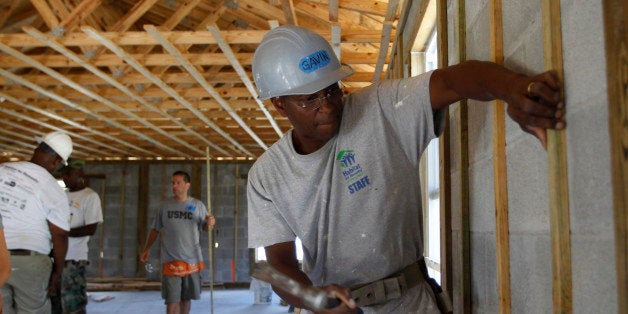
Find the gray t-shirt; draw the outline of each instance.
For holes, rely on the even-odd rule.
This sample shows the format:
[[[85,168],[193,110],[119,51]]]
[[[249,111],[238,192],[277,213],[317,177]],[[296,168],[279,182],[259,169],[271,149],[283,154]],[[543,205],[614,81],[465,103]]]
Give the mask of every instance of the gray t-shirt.
[[[429,98],[429,81],[431,73],[403,80],[389,80],[370,86],[346,97],[339,134],[317,151],[307,155],[300,155],[294,150],[291,131],[264,153],[250,170],[248,186],[249,247],[263,247],[300,238],[303,244],[305,268],[309,270],[308,275],[316,286],[335,283],[349,287],[374,281],[390,275],[419,259],[423,254],[421,204],[419,176],[419,162],[421,154],[431,139],[435,138],[444,123],[441,110],[434,117]]]
[[[161,262],[166,263],[178,260],[192,264],[202,261],[202,257],[200,243],[200,230],[205,220],[205,216],[208,214],[205,206],[200,200],[190,197],[185,202],[179,202],[172,198],[163,201],[156,212],[153,224],[153,228],[161,233]]]

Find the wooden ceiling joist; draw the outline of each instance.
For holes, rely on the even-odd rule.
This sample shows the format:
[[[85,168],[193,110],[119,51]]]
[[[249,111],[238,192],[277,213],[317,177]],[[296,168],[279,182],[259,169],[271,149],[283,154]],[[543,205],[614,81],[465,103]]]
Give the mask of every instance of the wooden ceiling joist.
[[[202,155],[202,150],[192,146],[162,129],[156,127],[135,114],[129,111],[119,107],[114,103],[89,89],[88,89],[77,83],[68,79],[58,72],[46,67],[15,50],[1,43],[0,44],[0,50],[30,64],[34,67],[89,97],[106,105],[112,109],[120,112],[140,122],[147,127],[171,139],[197,153]],[[78,108],[88,114],[94,115],[98,118],[119,126],[129,132],[138,136],[151,143],[177,155],[182,154],[181,151],[147,136],[145,134],[123,126],[115,121],[107,118],[75,104],[72,104],[72,108]],[[29,82],[29,86],[37,86],[34,90],[43,91],[40,87],[36,85]],[[183,153],[185,157],[191,158],[191,155]],[[27,81],[20,79],[21,83]]]
[[[53,11],[45,0],[31,0],[32,5],[36,8],[42,18],[50,30],[55,27],[59,24],[59,20]]]
[[[207,83],[203,77],[189,61],[183,57],[177,49],[166,39],[158,32],[154,26],[145,26],[145,29],[159,41],[165,49],[173,55],[181,64],[197,81],[222,107],[227,112],[263,149],[267,149],[268,147],[249,127],[227,102],[216,92],[214,88]]]
[[[122,84],[118,82],[113,78],[97,68],[81,59],[80,57],[65,47],[60,45],[51,37],[31,28],[26,28],[25,31],[35,37],[47,43],[52,48],[79,64],[84,68],[118,89],[134,100],[140,103],[152,111],[160,114],[167,119],[173,122],[189,133],[194,135],[213,148],[226,155],[230,155],[226,151],[216,145],[208,140],[206,138],[171,116],[157,108],[145,99],[141,97]],[[186,143],[183,145],[194,151],[203,153],[200,149],[190,146]],[[129,116],[136,117],[136,115],[128,113],[130,112],[122,108],[123,112]],[[177,138],[175,141],[179,141]]]
[[[23,85],[36,91],[43,95],[65,104],[69,107],[75,109],[82,111],[90,115],[95,116],[91,111],[87,109],[77,105],[70,101],[54,93],[41,88],[38,86],[26,81],[15,75],[5,70],[0,69],[0,74]],[[111,119],[106,118],[100,115],[104,121],[129,133],[135,135],[148,141],[154,141],[143,134],[129,128]],[[135,145],[131,145],[129,146],[144,153],[149,153],[154,154],[149,151]]]
[[[83,0],[80,4],[73,9],[71,13],[60,22],[56,27],[58,29],[57,33],[64,34],[70,31],[95,10],[102,2],[102,0]]]
[[[176,91],[155,76],[147,69],[131,57],[122,49],[117,45],[104,37],[93,28],[83,27],[82,30],[89,35],[97,40],[103,45],[123,59],[137,71],[141,73],[152,81],[152,83],[158,86],[173,98],[178,100],[185,108],[192,112],[205,123],[230,142],[242,152],[250,156],[254,156],[250,151],[245,148],[224,131],[195,108],[183,97]]]
[[[67,133],[76,140],[77,138],[85,140],[122,155],[123,156],[136,156],[129,151],[121,149],[119,146],[114,146],[103,143],[103,142],[88,138],[80,134],[43,122],[37,120],[29,116],[16,112],[16,111],[0,108],[0,112],[7,114],[43,127],[48,130],[55,131],[63,131]],[[55,119],[65,123],[75,128],[84,130],[92,133],[96,135],[101,136],[118,143],[129,147],[135,149],[134,145],[123,141],[104,133],[94,130],[83,125],[64,118],[56,116]],[[21,126],[17,124],[12,124],[8,121],[4,121],[4,124],[17,128]],[[27,107],[29,106],[14,99],[11,102]],[[37,112],[47,116],[49,113],[38,111]],[[22,128],[23,131],[32,130],[28,128]],[[143,149],[138,147],[137,151],[142,151]],[[39,134],[43,134],[46,132],[42,132]]]
[[[294,7],[293,1],[291,0],[281,0],[281,4],[287,24],[296,25],[298,25],[298,22]]]
[[[128,31],[126,32],[102,32],[100,36],[120,46],[131,46],[150,45],[152,46],[160,44],[151,36],[147,32]],[[207,45],[218,44],[209,31],[168,31],[163,34],[166,38],[169,38],[174,45]],[[256,45],[260,43],[267,30],[228,30],[222,32],[224,39],[232,45]],[[379,43],[381,38],[381,30],[377,30],[343,29],[342,39],[342,43]],[[33,37],[26,34],[19,33],[17,34],[0,34],[0,41],[9,46],[14,48],[31,47],[45,47],[45,45]],[[84,33],[72,33],[59,38],[59,43],[67,47],[90,46],[96,46],[101,45],[99,41]],[[331,36],[330,31],[316,30],[319,34],[330,41]],[[395,37],[391,37],[392,43]]]
[[[356,73],[342,82],[348,92],[370,85],[375,71],[384,71],[396,26],[398,0],[331,0],[327,1],[279,0],[117,0],[5,0],[0,7],[0,108],[5,114],[7,137],[28,142],[21,134],[44,134],[54,128],[65,128],[76,141],[77,152],[93,159],[122,158],[205,158],[202,148],[211,147],[212,157],[243,158],[258,157],[291,127],[290,121],[267,102],[259,101],[250,71],[254,52],[269,29],[286,24],[302,25],[320,34],[331,44],[342,63],[351,65]],[[21,158],[9,152],[25,152],[9,148],[0,150],[0,160]]]
[[[212,25],[214,26],[208,26],[208,30],[212,33],[222,51],[230,62],[231,66],[233,67],[240,77],[243,83],[251,94],[253,99],[258,103],[260,109],[264,114],[269,121],[272,126],[280,137],[284,134],[279,127],[274,119],[266,108],[263,102],[258,99],[257,91],[250,79],[248,75],[245,71],[228,44],[217,27],[218,26]]]

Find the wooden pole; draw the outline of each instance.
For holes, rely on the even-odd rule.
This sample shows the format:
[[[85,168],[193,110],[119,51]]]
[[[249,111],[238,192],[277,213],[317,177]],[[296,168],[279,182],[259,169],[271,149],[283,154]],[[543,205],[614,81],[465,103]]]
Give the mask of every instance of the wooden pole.
[[[214,313],[213,298],[214,274],[213,269],[213,229],[212,227],[208,234],[208,250],[209,262],[210,284],[210,311],[212,314]],[[212,215],[211,196],[211,182],[210,178],[211,174],[210,169],[210,158],[209,147],[206,147],[206,175],[207,203],[207,207],[209,215]]]
[[[572,284],[571,261],[568,181],[566,139],[564,130],[547,130],[548,141],[547,145],[549,178],[550,218],[550,228],[552,251],[553,289],[553,313],[572,313]],[[542,0],[545,66],[546,71],[552,69],[556,71],[561,82],[563,81],[562,41],[560,0]]]
[[[449,108],[444,110],[445,124],[443,134],[439,137],[440,181],[440,244],[441,287],[451,296],[453,295],[452,288],[452,265],[451,206],[450,145]],[[438,64],[439,68],[447,67],[448,63],[448,36],[447,13],[447,0],[438,0],[436,4],[437,10],[437,26]]]
[[[104,219],[106,211],[105,195],[106,187],[106,175],[101,184],[100,194],[102,213],[103,217],[103,221],[101,224],[99,232],[99,252],[98,267],[98,271],[99,277],[103,277],[103,266],[104,235],[105,223]]]
[[[137,245],[136,252],[142,252],[145,243],[142,243],[145,241],[148,230],[148,224],[149,186],[150,180],[149,175],[150,165],[146,162],[139,162],[138,179],[138,187],[137,224],[136,229]],[[143,277],[145,274],[145,268],[143,263],[139,259],[139,253],[136,256],[136,277]]]
[[[125,233],[125,213],[126,191],[126,180],[125,180],[127,169],[127,164],[125,161],[123,164],[121,176],[122,176],[121,181],[121,204],[119,216],[122,222],[120,225],[120,239],[119,244],[118,259],[121,261],[118,265],[118,275],[124,278],[123,269],[124,245],[125,241],[124,237]]]
[[[609,130],[610,137],[613,196],[617,279],[618,307],[618,313],[628,313],[628,156],[626,152],[628,144],[628,105],[628,92],[626,88],[628,84],[628,65],[627,58],[628,48],[626,44],[628,40],[626,18],[626,9],[628,5],[625,0],[603,0],[606,57]]]
[[[460,232],[462,260],[461,266],[461,273],[458,280],[460,281],[460,313],[471,313],[471,286],[470,243],[470,226],[469,203],[469,155],[468,132],[468,101],[465,99],[459,102],[458,131],[458,142],[460,177],[459,185],[460,193]],[[464,0],[458,0],[458,46],[459,62],[466,61],[466,9]]]
[[[501,100],[495,100],[493,106],[493,117],[492,121],[493,137],[494,202],[495,208],[496,261],[497,265],[498,305],[498,312],[505,314],[511,312],[510,266],[509,249],[509,235],[508,206],[507,165],[505,132],[505,103]],[[490,0],[490,18],[491,56],[493,61],[498,64],[503,65],[504,61],[503,50],[503,37],[502,4],[502,0]]]
[[[238,247],[238,209],[239,203],[238,205],[239,189],[239,165],[237,159],[235,162],[235,175],[234,198],[234,244],[233,267],[233,273],[232,282],[237,282],[237,263],[238,257],[237,259]]]

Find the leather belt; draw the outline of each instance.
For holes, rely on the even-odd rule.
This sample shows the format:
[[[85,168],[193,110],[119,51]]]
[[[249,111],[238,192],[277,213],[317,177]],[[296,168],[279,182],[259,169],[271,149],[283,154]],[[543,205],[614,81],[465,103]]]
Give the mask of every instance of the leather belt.
[[[386,278],[364,285],[352,289],[351,296],[355,301],[358,306],[363,307],[385,302],[390,300],[399,298],[404,295],[407,291],[416,286],[425,279],[421,271],[420,261],[417,261],[407,266],[400,271]]]
[[[40,253],[34,251],[23,249],[10,249],[9,251],[9,255],[14,256],[27,256],[40,255]]]

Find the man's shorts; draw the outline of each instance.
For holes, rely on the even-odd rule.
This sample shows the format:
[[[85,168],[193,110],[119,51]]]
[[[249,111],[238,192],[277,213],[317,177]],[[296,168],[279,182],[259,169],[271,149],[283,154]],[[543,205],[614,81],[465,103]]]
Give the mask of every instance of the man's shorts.
[[[165,303],[177,303],[183,300],[190,300],[192,299],[196,300],[200,299],[201,289],[201,278],[200,271],[183,277],[173,276],[162,276],[162,285],[161,289],[162,293],[162,297],[165,301]]]

